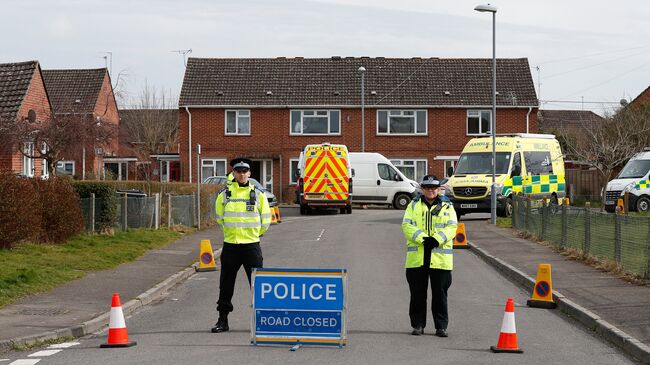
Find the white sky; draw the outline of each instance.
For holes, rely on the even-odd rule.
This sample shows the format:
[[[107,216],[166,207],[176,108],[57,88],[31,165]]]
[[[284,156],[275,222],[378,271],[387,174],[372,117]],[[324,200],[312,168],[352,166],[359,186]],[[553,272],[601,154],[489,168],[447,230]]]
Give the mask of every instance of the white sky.
[[[177,97],[180,91],[184,69],[182,56],[172,50],[192,49],[193,57],[328,57],[332,56],[437,57],[492,57],[491,14],[472,11],[481,1],[453,0],[190,0],[2,0],[0,23],[3,45],[0,51],[0,63],[38,59],[43,68],[103,68],[105,52],[112,52],[112,81],[121,71],[127,74],[124,90],[135,99],[146,82]],[[501,0],[492,3],[499,8],[497,15],[497,57],[528,57],[536,87],[541,77],[541,100],[579,101],[575,103],[546,102],[543,107],[550,109],[591,109],[601,114],[617,104],[591,104],[603,101],[617,103],[621,98],[632,99],[650,85],[650,3],[646,0],[624,0],[616,2],[599,0]]]

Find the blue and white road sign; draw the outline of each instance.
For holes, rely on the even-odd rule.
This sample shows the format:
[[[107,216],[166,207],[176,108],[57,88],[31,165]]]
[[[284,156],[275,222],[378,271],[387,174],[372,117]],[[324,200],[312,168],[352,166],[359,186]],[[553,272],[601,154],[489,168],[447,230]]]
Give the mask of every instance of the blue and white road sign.
[[[278,269],[261,268],[254,270],[252,278],[253,299],[252,340],[253,344],[303,344],[343,346],[346,342],[346,281],[347,273],[345,269]]]

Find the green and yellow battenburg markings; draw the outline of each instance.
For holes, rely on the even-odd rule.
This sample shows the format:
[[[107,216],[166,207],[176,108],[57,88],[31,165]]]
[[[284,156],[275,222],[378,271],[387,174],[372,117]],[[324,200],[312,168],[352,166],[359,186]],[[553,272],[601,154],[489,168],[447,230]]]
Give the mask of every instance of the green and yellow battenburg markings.
[[[641,180],[636,183],[634,187],[635,189],[639,190],[648,188],[650,185],[650,180],[646,180]]]
[[[511,177],[505,180],[501,195],[508,196],[512,193],[533,194],[537,194],[557,192],[561,192],[565,191],[565,175],[534,175],[525,177],[519,176]]]

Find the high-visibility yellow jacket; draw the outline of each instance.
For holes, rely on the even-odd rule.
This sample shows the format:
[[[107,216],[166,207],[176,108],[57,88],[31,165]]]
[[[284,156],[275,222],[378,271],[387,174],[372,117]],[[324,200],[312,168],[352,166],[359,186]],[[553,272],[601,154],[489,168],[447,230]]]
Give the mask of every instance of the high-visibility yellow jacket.
[[[424,263],[424,238],[428,236],[433,237],[440,243],[439,247],[432,249],[431,254],[430,268],[449,270],[453,270],[453,240],[455,236],[457,228],[457,217],[452,204],[447,201],[438,200],[438,203],[429,209],[424,201],[423,198],[414,200],[408,205],[403,218],[402,227],[406,240],[407,251],[406,258],[405,267],[410,268],[421,267]]]
[[[261,190],[255,188],[251,182],[248,186],[240,186],[238,182],[234,182],[218,193],[215,206],[217,222],[222,227],[224,234],[224,241],[233,244],[246,244],[260,242],[260,236],[266,232],[270,225],[271,221],[271,217],[270,210],[267,198]]]

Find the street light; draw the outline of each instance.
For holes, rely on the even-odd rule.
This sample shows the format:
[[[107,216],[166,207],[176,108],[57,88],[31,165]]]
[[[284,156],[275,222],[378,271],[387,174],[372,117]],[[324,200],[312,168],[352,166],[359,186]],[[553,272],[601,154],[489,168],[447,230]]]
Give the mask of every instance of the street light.
[[[492,140],[492,174],[491,197],[491,223],[496,226],[496,203],[497,193],[495,188],[496,162],[496,69],[495,36],[495,21],[497,9],[496,7],[489,4],[484,5],[478,5],[473,9],[480,12],[488,12],[492,13],[492,61],[492,124],[491,128]]]
[[[365,111],[364,86],[365,78],[364,80],[365,71],[366,71],[365,67],[362,66],[358,68],[358,70],[361,74],[361,113],[362,121],[361,126],[362,131],[361,148],[361,152],[365,152]]]

